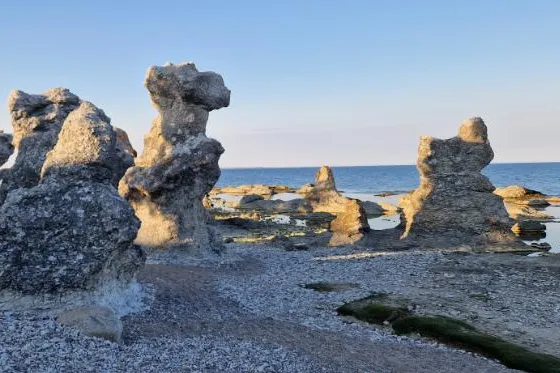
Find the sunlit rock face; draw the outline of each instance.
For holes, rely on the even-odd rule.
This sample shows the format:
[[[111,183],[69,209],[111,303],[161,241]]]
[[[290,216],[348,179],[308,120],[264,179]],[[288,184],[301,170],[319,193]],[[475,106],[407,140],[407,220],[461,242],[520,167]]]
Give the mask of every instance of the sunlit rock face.
[[[330,167],[326,166],[322,166],[316,174],[315,183],[309,187],[305,195],[305,199],[308,200],[311,205],[314,212],[327,212],[335,214],[345,212],[347,205],[349,199],[341,195],[337,190],[333,173]]]
[[[161,246],[173,244],[188,244],[194,253],[221,250],[222,241],[215,229],[209,225],[211,218],[202,203],[204,197],[216,183],[220,175],[218,160],[224,150],[219,142],[206,136],[206,128],[209,112],[229,105],[230,92],[225,86],[221,76],[212,72],[199,72],[192,62],[178,65],[153,66],[148,70],[145,85],[150,94],[152,102],[159,114],[144,141],[144,152],[137,158],[135,167],[129,169],[121,181],[119,187],[119,192],[129,201],[142,223],[137,240],[139,244],[150,246]]]
[[[370,231],[370,229],[366,213],[359,200],[352,199],[348,199],[343,212],[338,214],[335,220],[330,223],[330,230],[333,234],[329,243],[330,246],[337,246],[355,244],[364,238],[364,234]]]
[[[9,191],[20,187],[29,188],[37,185],[40,178],[40,173],[47,154],[55,145],[62,125],[68,114],[78,107],[81,100],[67,89],[61,88],[54,88],[41,95],[35,95],[16,90],[11,93],[8,99],[8,106],[12,120],[13,134],[13,144],[18,152],[13,166],[3,174],[3,180],[0,189],[0,206]]]
[[[113,182],[115,161],[118,157],[116,149],[116,134],[111,125],[108,117],[91,103],[83,101],[67,115],[57,136],[56,145],[44,156],[37,186],[10,190],[0,210],[0,289],[33,295],[42,294],[61,294],[75,291],[94,290],[109,282],[129,283],[145,260],[145,256],[141,249],[133,244],[140,224],[126,200],[119,196]]]
[[[406,223],[403,238],[425,237],[442,235],[455,238],[459,242],[467,244],[507,243],[517,241],[511,230],[513,222],[509,217],[501,198],[492,193],[495,188],[487,177],[481,174],[481,170],[490,163],[494,156],[488,138],[486,125],[481,118],[476,117],[464,121],[460,127],[458,136],[444,140],[431,137],[421,137],[417,165],[420,175],[420,187],[402,200],[403,214]]]

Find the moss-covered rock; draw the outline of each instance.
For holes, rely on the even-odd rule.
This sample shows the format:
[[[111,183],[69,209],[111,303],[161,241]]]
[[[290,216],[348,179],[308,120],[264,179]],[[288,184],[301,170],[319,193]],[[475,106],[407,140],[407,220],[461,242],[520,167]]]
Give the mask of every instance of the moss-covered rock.
[[[396,299],[388,294],[376,293],[368,297],[347,303],[338,308],[338,314],[346,316],[352,316],[369,323],[381,325],[390,324],[397,335],[410,334],[416,334],[492,358],[497,359],[507,367],[533,373],[560,373],[560,359],[550,355],[532,352],[521,346],[503,340],[497,337],[479,331],[471,325],[465,322],[444,316],[434,316],[414,315],[410,306],[406,306],[401,299]]]

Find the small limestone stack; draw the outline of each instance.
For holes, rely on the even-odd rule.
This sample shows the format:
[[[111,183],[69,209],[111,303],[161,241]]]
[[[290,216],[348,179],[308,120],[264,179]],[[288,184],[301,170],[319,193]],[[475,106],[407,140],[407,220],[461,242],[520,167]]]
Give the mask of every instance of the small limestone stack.
[[[61,294],[77,291],[95,290],[106,284],[127,284],[145,260],[145,255],[133,242],[140,224],[126,200],[120,197],[112,183],[116,158],[116,135],[104,113],[89,102],[80,102],[79,106],[68,114],[57,137],[56,146],[47,154],[40,172],[39,184],[35,187],[14,189],[10,192],[0,210],[0,290],[7,290],[29,295],[48,294]]]
[[[340,213],[344,213],[349,199],[341,195],[336,188],[333,172],[329,166],[322,166],[316,174],[315,184],[311,187],[310,187],[305,195],[305,199],[309,201],[312,207],[314,212],[326,212],[335,214]]]
[[[333,234],[329,243],[330,246],[337,246],[355,244],[364,238],[364,234],[370,231],[366,213],[360,202],[354,199],[348,199],[346,203],[344,212],[337,215],[336,219],[331,222],[330,226],[330,230]]]
[[[1,166],[8,161],[14,150],[14,148],[12,144],[12,135],[3,133],[4,132],[0,131],[0,166]]]
[[[178,65],[153,66],[148,70],[145,82],[153,104],[159,113],[144,141],[144,151],[136,161],[135,167],[129,169],[121,181],[119,187],[119,193],[129,201],[142,223],[137,240],[139,244],[150,246],[162,246],[172,244],[189,244],[194,253],[203,253],[208,249],[220,250],[222,241],[215,229],[209,225],[211,217],[204,207],[202,201],[205,195],[210,192],[220,175],[218,160],[224,149],[218,141],[208,138],[205,133],[209,112],[229,105],[230,92],[225,86],[221,76],[212,72],[199,72],[192,62]]]
[[[421,237],[437,239],[441,237],[452,238],[456,243],[472,245],[502,244],[513,243],[517,241],[511,230],[513,222],[509,217],[501,198],[492,193],[495,188],[486,176],[481,174],[481,170],[490,163],[494,155],[487,136],[487,127],[481,118],[476,117],[464,121],[459,129],[459,136],[444,140],[431,137],[421,137],[417,166],[420,174],[420,187],[402,200],[403,214],[406,224],[403,238]]]

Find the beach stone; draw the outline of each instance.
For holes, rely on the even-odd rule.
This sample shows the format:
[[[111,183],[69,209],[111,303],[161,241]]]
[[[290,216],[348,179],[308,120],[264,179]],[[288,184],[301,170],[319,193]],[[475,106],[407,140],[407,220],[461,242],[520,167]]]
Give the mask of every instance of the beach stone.
[[[547,212],[540,211],[532,207],[515,203],[510,203],[505,200],[505,206],[508,213],[511,218],[515,220],[552,220],[554,217],[546,213]]]
[[[242,197],[239,201],[239,205],[242,206],[248,203],[249,203],[257,201],[265,199],[260,195],[252,194],[249,195],[246,195]]]
[[[333,234],[328,245],[335,246],[355,244],[363,238],[364,238],[364,234],[370,231],[366,212],[358,200],[353,199],[349,199],[345,205],[345,211],[337,215],[336,219],[331,222],[330,226],[330,230]]]
[[[383,207],[379,204],[375,202],[369,201],[361,201],[361,203],[365,211],[368,216],[379,216],[383,215],[385,211]]]
[[[0,210],[0,290],[9,290],[28,295],[49,294],[60,294],[78,290],[93,290],[107,283],[129,283],[145,260],[145,253],[132,243],[138,230],[139,222],[129,204],[119,196],[112,183],[116,136],[105,114],[91,103],[81,102],[79,106],[68,115],[62,126],[56,145],[46,156],[38,186],[15,189],[8,194]]]
[[[481,174],[481,170],[490,163],[494,156],[487,134],[487,127],[481,118],[476,117],[464,121],[461,125],[458,136],[445,140],[424,136],[420,141],[417,166],[420,174],[420,186],[411,194],[401,199],[405,228],[402,238],[447,236],[465,244],[480,245],[518,242],[511,230],[513,222],[508,215],[501,198],[493,193],[495,188],[487,177]]]
[[[12,91],[8,99],[8,106],[11,116],[13,131],[13,144],[17,151],[17,156],[11,168],[3,173],[3,179],[0,188],[0,206],[4,200],[8,192],[17,188],[29,188],[35,186],[39,183],[40,173],[48,151],[52,149],[56,143],[62,124],[70,112],[77,108],[80,103],[80,98],[64,88],[54,88],[41,95],[32,95],[19,90]]]
[[[537,221],[527,220],[518,221],[511,229],[514,233],[522,237],[529,237],[534,236],[541,237],[546,230],[546,225],[541,223]]]
[[[58,316],[57,321],[60,325],[72,327],[78,329],[87,336],[101,338],[116,343],[120,342],[123,328],[122,322],[116,313],[111,308],[100,306],[87,306],[85,307],[79,307],[62,313]]]
[[[546,196],[538,191],[526,188],[522,186],[516,185],[504,187],[499,187],[494,190],[494,194],[498,195],[505,199],[512,199],[533,198],[541,198]]]
[[[199,72],[193,62],[177,65],[153,66],[148,69],[145,85],[149,92],[153,104],[159,114],[152,124],[149,134],[145,137],[143,153],[136,159],[135,166],[127,170],[119,185],[119,193],[128,200],[142,223],[136,242],[140,244],[154,247],[177,244],[190,246],[192,251],[199,254],[210,251],[220,251],[223,247],[221,238],[215,228],[210,225],[213,220],[201,201],[212,190],[220,175],[218,160],[224,149],[218,141],[208,138],[205,133],[209,112],[229,105],[230,92],[225,86],[221,76],[212,72]]]
[[[12,144],[12,139],[13,139],[12,135],[4,133],[0,129],[0,166],[7,162],[11,155],[13,154],[14,148]]]

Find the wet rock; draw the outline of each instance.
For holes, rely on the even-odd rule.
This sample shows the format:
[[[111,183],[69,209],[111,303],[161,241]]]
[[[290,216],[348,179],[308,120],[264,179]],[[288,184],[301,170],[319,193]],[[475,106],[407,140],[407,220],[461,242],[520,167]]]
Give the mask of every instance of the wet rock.
[[[362,201],[361,203],[365,211],[368,216],[379,216],[383,215],[385,211],[380,204],[370,201]]]
[[[8,161],[14,150],[14,148],[12,144],[12,135],[4,133],[0,130],[0,166],[1,166]]]
[[[420,174],[420,187],[401,200],[406,225],[402,238],[410,237],[451,237],[459,243],[481,246],[488,244],[509,244],[519,242],[511,231],[512,221],[509,217],[501,198],[492,193],[495,188],[487,177],[481,174],[481,170],[490,163],[494,155],[488,139],[486,126],[481,118],[471,118],[462,123],[457,137],[444,140],[431,137],[422,137],[420,142],[417,166]]]
[[[153,104],[159,113],[145,139],[143,153],[136,160],[136,166],[127,170],[119,185],[119,192],[129,201],[142,223],[137,239],[138,244],[150,246],[162,246],[172,244],[188,244],[195,255],[222,249],[222,240],[217,231],[210,225],[212,218],[202,204],[203,197],[210,192],[220,175],[218,160],[224,149],[218,141],[208,138],[205,133],[209,112],[229,105],[230,92],[225,86],[221,76],[212,72],[199,72],[192,62],[178,65],[153,66],[148,70],[145,82]]]
[[[79,97],[71,93],[68,89],[60,88],[54,88],[41,95],[33,95],[17,90],[11,93],[8,100],[8,105],[11,116],[13,131],[13,144],[18,151],[14,164],[9,170],[4,172],[2,184],[0,188],[0,206],[9,191],[20,187],[27,188],[35,186],[39,183],[41,169],[47,154],[55,145],[62,125],[68,114],[78,107],[80,103]]]
[[[517,200],[513,199],[515,200],[507,200],[507,202],[514,203],[531,207],[543,208],[549,206],[550,204],[549,202],[544,199],[529,199]]]
[[[505,206],[510,217],[515,220],[552,220],[553,216],[529,206],[526,206],[514,203],[510,203],[506,202]]]
[[[93,290],[107,283],[129,283],[145,259],[145,254],[132,243],[138,230],[139,222],[129,204],[119,196],[112,183],[115,154],[115,134],[104,113],[90,103],[82,102],[79,107],[68,115],[60,131],[56,145],[46,156],[39,183],[36,187],[15,189],[10,192],[0,210],[0,290],[10,290],[25,294],[60,294],[78,290]]]
[[[101,306],[88,306],[77,308],[64,312],[57,317],[57,322],[62,325],[72,327],[78,329],[86,335],[92,337],[102,338],[112,342],[120,343],[123,326],[121,321],[117,314],[112,309]]]
[[[243,206],[249,203],[265,199],[260,195],[250,194],[251,195],[246,195],[242,197],[239,201],[239,206]]]
[[[361,240],[364,236],[364,234],[370,231],[366,213],[358,200],[348,199],[348,202],[346,203],[344,212],[337,215],[336,219],[331,222],[330,229],[333,233],[333,234],[329,243],[330,246],[336,246],[354,244]]]
[[[538,238],[545,237],[546,225],[536,221],[527,220],[523,220],[518,222],[511,228],[514,233],[523,238],[529,239],[534,238]]]

